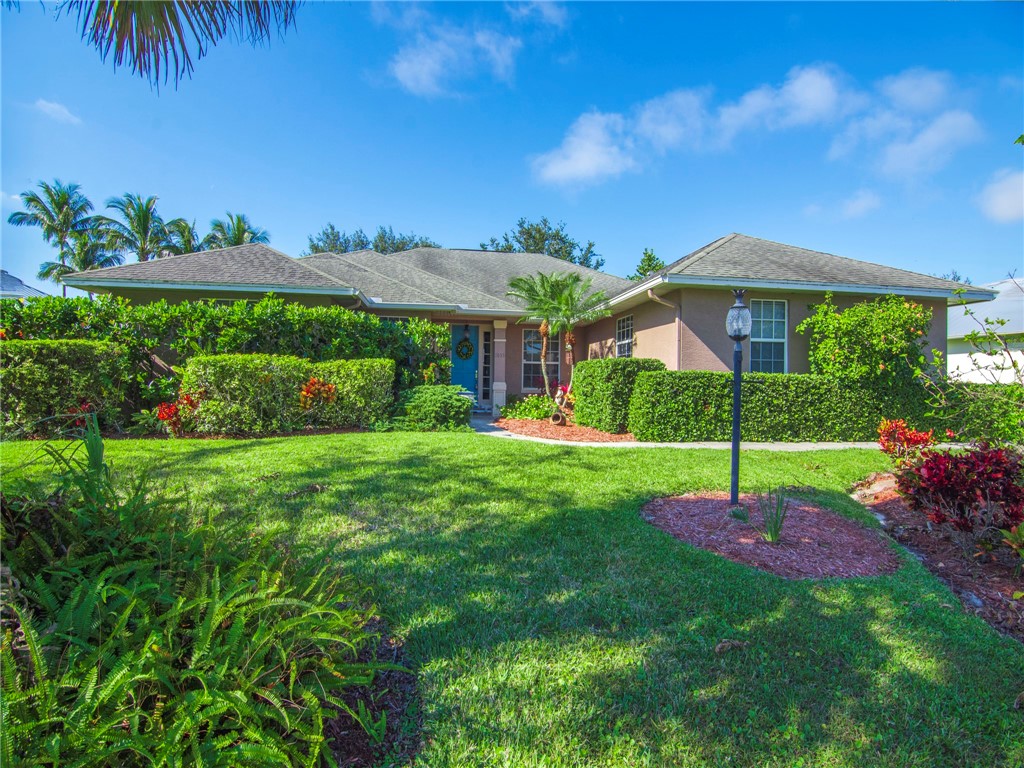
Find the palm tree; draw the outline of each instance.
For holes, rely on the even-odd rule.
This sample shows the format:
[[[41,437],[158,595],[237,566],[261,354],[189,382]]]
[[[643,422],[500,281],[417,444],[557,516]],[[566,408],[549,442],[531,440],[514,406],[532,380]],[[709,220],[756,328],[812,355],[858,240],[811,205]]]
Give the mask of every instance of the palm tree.
[[[561,332],[565,334],[566,351],[570,374],[567,392],[571,392],[575,362],[575,350],[576,338],[574,334],[575,327],[580,323],[593,321],[611,315],[611,310],[606,307],[607,297],[603,290],[591,291],[592,278],[583,279],[580,275],[572,273],[563,287],[557,294],[550,320],[552,333],[557,334]]]
[[[156,209],[158,199],[155,195],[144,198],[140,195],[128,193],[123,196],[109,199],[105,206],[116,211],[121,215],[121,221],[106,217],[98,217],[100,224],[107,232],[111,249],[118,252],[135,254],[141,263],[159,257],[168,247],[168,232],[163,220]]]
[[[67,267],[71,261],[74,235],[87,229],[93,224],[93,218],[89,215],[94,205],[81,193],[79,184],[63,184],[56,179],[52,185],[42,182],[38,185],[40,192],[23,192],[20,196],[26,210],[13,213],[8,218],[9,223],[16,226],[36,226],[41,228],[44,239],[58,249],[58,261],[45,263]],[[56,282],[59,276],[46,276]],[[62,292],[66,298],[66,285]],[[41,278],[45,269],[40,269]]]
[[[112,54],[115,68],[127,63],[133,72],[159,86],[162,72],[165,83],[172,73],[176,85],[182,76],[190,76],[194,68],[192,56],[199,59],[228,34],[259,46],[270,37],[271,30],[276,27],[281,34],[294,25],[297,2],[281,0],[254,2],[250,0],[197,0],[190,2],[175,0],[151,0],[147,2],[115,2],[91,0],[67,0],[57,6],[57,14],[75,15],[82,38],[99,51],[103,61]]]
[[[559,296],[564,290],[569,281],[569,275],[564,273],[543,273],[539,272],[535,275],[516,277],[510,280],[507,295],[522,300],[526,314],[519,322],[538,322],[541,340],[540,362],[545,394],[551,394],[547,365],[547,361],[552,318],[558,305]]]
[[[98,226],[94,226],[89,229],[74,233],[72,237],[73,248],[68,265],[57,262],[45,262],[41,265],[38,275],[40,279],[48,279],[58,282],[63,282],[63,278],[68,274],[121,265],[124,260],[123,256],[109,249],[106,232]]]
[[[211,233],[202,241],[207,248],[224,248],[253,243],[268,243],[270,238],[268,232],[264,229],[255,227],[244,214],[233,214],[228,211],[226,220],[214,219],[211,223]]]
[[[185,219],[177,218],[165,223],[168,234],[167,252],[176,255],[198,252],[204,250],[204,241],[199,237],[194,220],[191,224]]]

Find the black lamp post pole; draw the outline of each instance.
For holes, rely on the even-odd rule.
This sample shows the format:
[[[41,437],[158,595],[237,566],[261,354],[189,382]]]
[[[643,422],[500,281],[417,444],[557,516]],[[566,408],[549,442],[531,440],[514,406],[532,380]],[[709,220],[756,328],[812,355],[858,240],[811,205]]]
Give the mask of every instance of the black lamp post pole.
[[[742,353],[742,342],[737,340],[734,347],[733,364],[733,400],[732,423],[731,474],[730,504],[735,507],[739,502],[738,496],[739,474],[740,442],[741,387]]]

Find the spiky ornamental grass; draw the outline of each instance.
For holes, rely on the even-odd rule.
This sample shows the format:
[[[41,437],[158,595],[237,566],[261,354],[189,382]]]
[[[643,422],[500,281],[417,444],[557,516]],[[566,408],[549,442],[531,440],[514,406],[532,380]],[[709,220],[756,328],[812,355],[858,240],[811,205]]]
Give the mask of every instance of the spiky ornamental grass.
[[[251,538],[251,527],[236,519],[230,522],[208,514],[198,521],[178,499],[161,498],[144,479],[128,487],[112,474],[94,420],[77,450],[46,448],[61,480],[54,493],[45,497],[4,496],[4,628],[0,649],[2,684],[0,760],[5,766],[238,765],[317,765],[334,761],[324,740],[324,719],[336,716],[331,707],[344,709],[374,725],[364,706],[354,711],[341,698],[347,687],[370,683],[375,669],[355,659],[369,638],[365,612],[342,603],[360,597],[343,584],[328,561],[296,563],[264,540]]]
[[[913,558],[901,553],[902,568],[892,575],[844,580],[788,581],[694,548],[646,524],[639,511],[651,497],[729,488],[729,452],[553,446],[467,434],[368,433],[264,440],[112,441],[107,448],[118,466],[148,467],[155,481],[188,490],[197,506],[226,508],[216,526],[253,509],[261,532],[290,543],[293,558],[317,558],[328,544],[343,569],[370,590],[391,635],[404,642],[407,662],[417,673],[420,702],[405,730],[421,722],[422,744],[417,763],[437,768],[472,766],[807,766],[824,767],[1018,766],[1024,763],[1024,715],[1013,703],[1024,687],[1021,646],[960,608],[957,599]],[[884,455],[875,451],[745,452],[741,491],[783,485],[817,489],[790,493],[877,529],[877,520],[846,494],[852,483],[888,466]],[[45,467],[14,469],[39,450],[36,443],[0,446],[8,483],[45,473]],[[750,643],[716,654],[723,639]],[[321,492],[295,495],[315,483]]]

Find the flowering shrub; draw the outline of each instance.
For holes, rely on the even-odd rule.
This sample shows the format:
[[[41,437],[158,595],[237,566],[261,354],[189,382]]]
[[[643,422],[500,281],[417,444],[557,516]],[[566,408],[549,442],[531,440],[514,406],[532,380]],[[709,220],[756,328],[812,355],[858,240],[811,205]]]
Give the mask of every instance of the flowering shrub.
[[[904,465],[912,462],[917,458],[922,450],[932,446],[935,442],[933,434],[934,430],[920,431],[910,428],[903,419],[892,420],[883,418],[878,428],[880,449],[898,466]]]
[[[333,404],[336,398],[336,386],[312,375],[309,380],[302,388],[299,396],[300,408],[307,411],[319,404]]]
[[[169,434],[176,437],[195,429],[195,415],[201,400],[201,393],[181,393],[176,401],[160,403],[157,407],[156,412],[157,417],[165,426]]]
[[[897,490],[906,500],[910,508],[924,512],[933,524],[948,527],[974,541],[990,539],[1001,529],[1010,529],[1024,522],[1024,479],[1021,454],[1009,449],[995,448],[983,444],[966,451],[959,452],[926,450],[922,453],[920,462],[902,469],[897,475]]]

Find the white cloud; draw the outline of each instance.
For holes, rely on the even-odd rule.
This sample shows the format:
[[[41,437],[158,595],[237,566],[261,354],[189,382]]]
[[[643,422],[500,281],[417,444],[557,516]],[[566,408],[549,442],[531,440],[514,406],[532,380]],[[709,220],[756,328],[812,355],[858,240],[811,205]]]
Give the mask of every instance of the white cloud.
[[[880,168],[886,176],[906,180],[936,172],[946,165],[957,150],[977,140],[981,134],[981,127],[971,114],[962,110],[951,110],[943,113],[907,139],[895,141],[884,149]]]
[[[389,68],[392,74],[404,89],[416,95],[426,97],[452,95],[451,84],[457,79],[464,78],[482,68],[489,70],[497,80],[510,81],[514,73],[516,55],[523,44],[518,38],[483,29],[474,31],[450,27],[434,27],[427,31],[417,33],[415,42],[401,48],[392,59]]]
[[[875,193],[869,190],[863,189],[842,203],[841,210],[843,217],[848,219],[855,218],[859,218],[880,207],[881,203],[881,198]]]
[[[19,195],[10,194],[0,190],[0,204],[4,209],[13,208],[21,209],[22,201]]]
[[[680,89],[642,103],[636,111],[634,130],[639,137],[649,142],[656,151],[662,152],[683,144],[693,147],[700,145],[706,130],[709,118],[705,106],[708,94],[707,90]]]
[[[989,219],[1001,223],[1011,223],[1024,219],[1024,172],[1015,171],[1004,169],[994,175],[982,192],[979,198],[979,204],[982,211]]]
[[[80,118],[72,113],[65,105],[57,102],[53,102],[40,98],[34,104],[35,109],[50,118],[57,121],[77,125],[82,122]]]
[[[541,0],[534,2],[527,2],[511,3],[506,6],[509,15],[518,20],[529,20],[536,19],[541,23],[560,28],[564,28],[568,21],[568,11],[563,4],[546,0]]]
[[[908,136],[913,128],[913,120],[890,110],[879,110],[862,117],[854,118],[847,124],[846,128],[833,139],[828,154],[829,159],[834,160],[847,156],[863,145],[869,146],[896,136]]]
[[[622,115],[596,112],[584,113],[573,123],[559,147],[533,159],[533,169],[538,178],[544,182],[563,185],[592,183],[616,177],[637,167],[637,162],[633,156],[632,142],[627,132],[627,122]]]
[[[952,88],[952,81],[949,73],[920,68],[911,68],[896,75],[883,78],[878,85],[879,90],[895,109],[915,113],[925,113],[934,111],[947,106]]]

